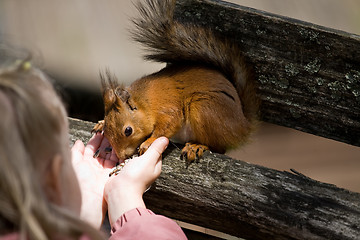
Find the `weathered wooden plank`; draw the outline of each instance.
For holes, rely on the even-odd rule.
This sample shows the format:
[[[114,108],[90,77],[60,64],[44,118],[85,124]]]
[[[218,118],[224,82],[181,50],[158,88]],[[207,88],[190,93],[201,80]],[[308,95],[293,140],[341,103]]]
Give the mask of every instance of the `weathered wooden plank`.
[[[250,63],[254,68],[260,96],[263,102],[261,109],[262,120],[322,136],[355,145],[360,147],[360,36],[339,31],[311,24],[216,0],[177,0],[176,19],[185,22],[191,22],[211,28],[228,38],[232,38],[239,44]]]
[[[183,221],[247,239],[359,239],[360,233],[360,194],[337,188],[336,186],[319,182],[298,174],[278,171],[232,159],[224,155],[208,153],[199,163],[195,163],[186,168],[184,162],[179,158],[180,150],[170,145],[164,156],[162,174],[152,187],[145,195],[145,200],[148,207],[157,213],[162,214]],[[90,131],[95,124],[74,119],[70,119],[70,138],[72,142],[79,138],[86,142],[90,135]]]

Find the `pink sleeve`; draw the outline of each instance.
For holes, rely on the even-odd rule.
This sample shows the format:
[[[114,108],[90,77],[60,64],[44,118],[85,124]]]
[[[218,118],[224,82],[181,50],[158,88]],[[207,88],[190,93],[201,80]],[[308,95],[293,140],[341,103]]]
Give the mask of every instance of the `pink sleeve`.
[[[179,240],[183,240],[187,239],[184,233],[178,225],[172,220],[168,218],[161,215],[156,215],[151,211],[147,209],[143,208],[136,208],[129,211],[124,214],[113,224],[112,229],[110,240],[125,239],[152,239],[163,240],[168,239]]]

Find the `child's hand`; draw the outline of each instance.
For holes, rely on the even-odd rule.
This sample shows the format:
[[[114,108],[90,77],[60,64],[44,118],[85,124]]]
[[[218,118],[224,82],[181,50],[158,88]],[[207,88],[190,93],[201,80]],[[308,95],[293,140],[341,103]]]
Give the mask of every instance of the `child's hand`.
[[[124,213],[129,210],[139,207],[145,207],[142,197],[144,192],[159,176],[161,172],[161,167],[162,163],[161,159],[161,155],[166,148],[169,142],[168,138],[162,137],[153,142],[149,148],[142,156],[131,159],[117,175],[113,175],[105,185],[105,198],[107,202],[110,222],[112,224]]]
[[[71,150],[72,154],[72,162],[74,170],[79,182],[82,198],[80,217],[84,220],[91,223],[95,228],[100,228],[104,216],[106,212],[106,204],[103,203],[103,199],[104,187],[109,177],[111,170],[115,165],[118,160],[114,152],[110,152],[105,155],[104,149],[110,146],[110,144],[104,136],[100,134],[95,134],[89,141],[86,147],[84,145],[81,141],[77,140]],[[101,149],[102,154],[94,160],[93,156],[98,149]]]

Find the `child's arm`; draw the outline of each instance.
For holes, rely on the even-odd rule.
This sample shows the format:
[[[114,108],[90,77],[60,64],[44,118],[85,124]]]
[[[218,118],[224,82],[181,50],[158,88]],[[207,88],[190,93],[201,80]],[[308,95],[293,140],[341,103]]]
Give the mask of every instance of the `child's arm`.
[[[159,176],[161,172],[161,155],[168,145],[168,139],[163,137],[154,142],[148,152],[140,157],[131,159],[117,175],[113,175],[108,181],[105,186],[104,192],[104,196],[108,206],[109,218],[111,225],[126,212],[135,208],[146,208],[142,198],[144,192]]]
[[[159,215],[154,214],[153,212],[147,209],[143,208],[136,208],[127,212],[120,217],[112,226],[112,235],[109,240],[124,239],[153,239],[162,240],[164,239],[183,240],[187,239],[184,233],[178,225],[172,220],[166,217]]]

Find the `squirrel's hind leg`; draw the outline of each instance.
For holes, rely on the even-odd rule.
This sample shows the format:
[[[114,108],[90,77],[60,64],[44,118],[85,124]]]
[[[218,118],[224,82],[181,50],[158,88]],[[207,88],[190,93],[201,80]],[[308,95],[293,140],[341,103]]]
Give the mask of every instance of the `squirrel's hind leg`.
[[[229,94],[224,94],[224,91],[212,91],[214,92],[200,93],[192,96],[191,101],[188,102],[186,115],[192,129],[195,138],[191,140],[192,142],[207,146],[210,150],[219,153],[224,153],[228,149],[236,147],[245,141],[248,137],[250,129],[250,125],[243,113],[241,103],[239,98],[235,98],[229,97]]]

